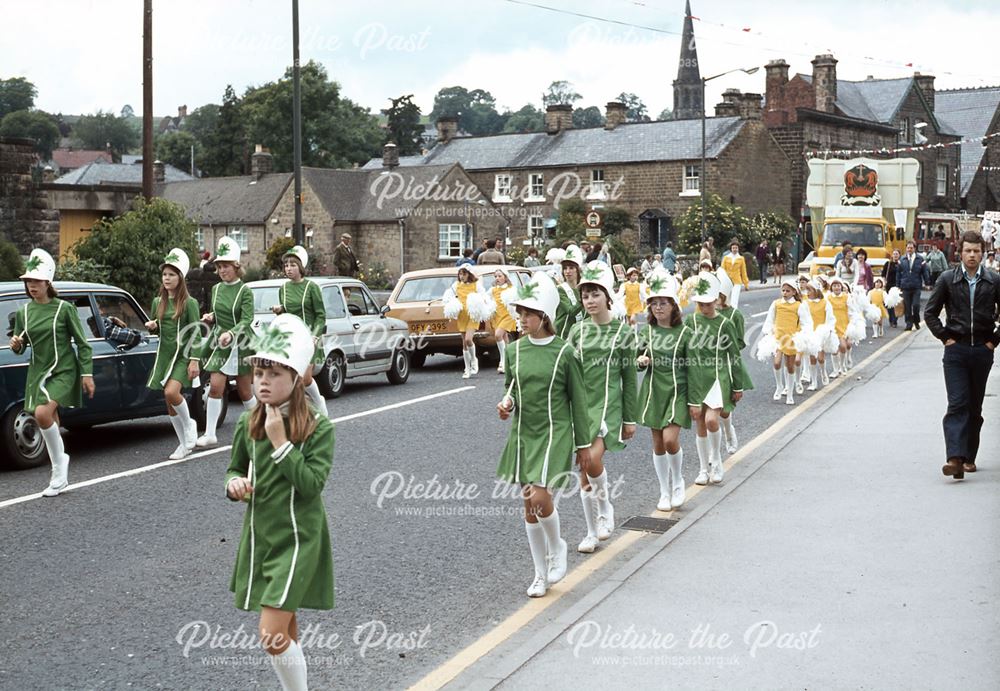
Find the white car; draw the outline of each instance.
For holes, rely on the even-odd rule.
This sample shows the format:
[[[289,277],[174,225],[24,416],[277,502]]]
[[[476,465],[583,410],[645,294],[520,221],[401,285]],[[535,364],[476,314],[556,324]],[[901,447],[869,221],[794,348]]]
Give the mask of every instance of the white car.
[[[362,376],[385,373],[391,384],[404,384],[409,376],[412,347],[407,324],[401,320],[386,316],[387,308],[380,306],[365,284],[355,279],[339,277],[333,278],[309,277],[320,287],[326,312],[326,331],[322,338],[325,354],[323,369],[314,376],[324,396],[334,399],[342,393],[346,379]],[[254,306],[254,329],[270,322],[275,316],[271,308],[279,303],[279,289],[286,279],[270,279],[247,283],[253,292]]]

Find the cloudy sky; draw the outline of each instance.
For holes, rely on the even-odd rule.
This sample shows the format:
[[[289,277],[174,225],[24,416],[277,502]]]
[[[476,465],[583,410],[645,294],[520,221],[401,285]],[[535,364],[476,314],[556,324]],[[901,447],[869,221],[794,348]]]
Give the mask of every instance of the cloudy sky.
[[[584,98],[576,105],[600,105],[624,91],[639,94],[653,116],[671,104],[684,12],[683,0],[470,0],[436,3],[395,0],[300,0],[301,57],[321,62],[350,98],[376,111],[387,106],[389,97],[412,93],[426,114],[438,89],[454,85],[486,89],[495,96],[500,110],[540,102],[541,94],[552,80],[569,79]],[[810,59],[818,53],[831,52],[839,59],[838,76],[843,79],[896,78],[920,71],[936,75],[938,88],[1000,84],[1000,60],[995,49],[1000,32],[1000,7],[993,1],[874,0],[846,3],[806,0],[794,3],[694,0],[692,10],[703,77],[784,57],[794,72],[811,72]],[[141,111],[142,0],[0,0],[0,79],[23,75],[38,86],[37,107],[52,112],[87,113],[102,109],[118,112],[126,103]],[[228,82],[240,93],[247,87],[276,79],[291,62],[291,0],[154,0],[154,109],[157,115],[172,114],[181,103],[191,108],[219,101]],[[764,92],[762,70],[753,76],[730,75],[709,83],[708,103],[716,103],[725,87]]]

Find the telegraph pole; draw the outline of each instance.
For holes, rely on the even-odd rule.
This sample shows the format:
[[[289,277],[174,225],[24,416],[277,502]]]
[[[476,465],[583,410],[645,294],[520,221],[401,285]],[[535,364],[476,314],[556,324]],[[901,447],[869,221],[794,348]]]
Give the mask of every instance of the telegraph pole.
[[[300,79],[299,34],[298,0],[292,0],[293,26],[293,160],[294,182],[294,237],[296,244],[304,245],[304,234],[302,222],[301,149],[301,102]]]
[[[143,19],[143,123],[142,127],[143,135],[142,192],[143,197],[148,201],[153,198],[153,184],[154,180],[153,167],[153,107],[152,74],[152,0],[144,0]]]

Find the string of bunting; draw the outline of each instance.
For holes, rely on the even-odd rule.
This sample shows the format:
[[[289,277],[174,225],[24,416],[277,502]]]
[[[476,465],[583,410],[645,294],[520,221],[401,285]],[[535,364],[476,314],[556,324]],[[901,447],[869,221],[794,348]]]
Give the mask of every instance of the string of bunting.
[[[906,146],[893,148],[885,147],[878,149],[854,150],[843,149],[829,150],[816,150],[803,152],[806,158],[821,156],[852,156],[868,154],[891,154],[911,152],[955,146],[963,144],[983,141],[1000,136],[1000,132],[953,142],[942,142],[931,144]]]

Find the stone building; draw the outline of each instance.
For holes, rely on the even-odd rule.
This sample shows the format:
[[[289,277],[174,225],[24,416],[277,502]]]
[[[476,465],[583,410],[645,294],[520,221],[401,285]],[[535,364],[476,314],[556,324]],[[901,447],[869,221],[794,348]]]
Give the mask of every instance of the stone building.
[[[0,137],[0,238],[4,238],[13,243],[21,254],[27,256],[33,247],[42,247],[55,256],[59,251],[59,215],[48,207],[45,193],[33,179],[31,171],[38,159],[35,149],[35,142],[30,139]]]
[[[971,214],[980,215],[987,211],[1000,211],[1000,86],[939,90],[936,95],[936,115],[962,136],[960,185],[961,207]],[[978,138],[994,135],[988,139],[976,141],[964,141]]]

